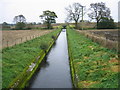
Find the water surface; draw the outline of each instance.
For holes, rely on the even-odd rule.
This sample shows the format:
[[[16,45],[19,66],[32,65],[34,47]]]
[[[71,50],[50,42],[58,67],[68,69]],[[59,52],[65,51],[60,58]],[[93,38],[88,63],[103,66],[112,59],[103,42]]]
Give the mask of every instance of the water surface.
[[[46,60],[44,60],[40,66],[40,69],[39,70],[34,77],[33,77],[30,85],[29,88],[72,88],[72,82],[71,80],[70,69],[68,55],[67,41],[66,34],[66,30],[64,31],[62,31],[59,36],[57,40],[56,39],[56,43],[52,48],[47,56]]]

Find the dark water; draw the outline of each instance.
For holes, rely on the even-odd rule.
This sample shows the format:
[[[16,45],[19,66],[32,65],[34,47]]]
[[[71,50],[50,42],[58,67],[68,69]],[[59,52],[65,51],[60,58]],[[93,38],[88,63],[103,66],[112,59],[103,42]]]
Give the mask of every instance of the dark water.
[[[40,69],[33,78],[29,87],[30,88],[72,88],[72,84],[70,72],[70,69],[68,57],[67,41],[66,35],[66,31],[63,32],[62,31],[58,38],[55,45],[53,46],[51,50],[47,56],[46,60],[44,60],[40,66]]]

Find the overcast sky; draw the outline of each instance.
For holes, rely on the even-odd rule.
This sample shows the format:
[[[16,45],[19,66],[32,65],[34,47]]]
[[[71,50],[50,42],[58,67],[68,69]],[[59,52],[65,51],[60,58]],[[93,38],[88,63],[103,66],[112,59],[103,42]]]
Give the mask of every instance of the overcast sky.
[[[61,23],[65,21],[66,15],[65,7],[66,7],[74,3],[75,2],[77,2],[84,6],[86,6],[87,10],[89,8],[91,3],[102,2],[106,3],[106,6],[111,9],[111,14],[112,18],[116,21],[118,21],[118,1],[120,1],[120,0],[0,0],[0,12],[1,10],[0,17],[0,23],[4,22],[13,23],[13,18],[16,16],[21,14],[24,15],[27,20],[27,22],[40,22],[39,14],[40,15],[41,15],[43,11],[48,10],[53,11],[57,14],[58,18],[56,19],[57,21],[57,23]],[[84,16],[84,19],[87,20],[91,19],[86,16],[88,15]]]

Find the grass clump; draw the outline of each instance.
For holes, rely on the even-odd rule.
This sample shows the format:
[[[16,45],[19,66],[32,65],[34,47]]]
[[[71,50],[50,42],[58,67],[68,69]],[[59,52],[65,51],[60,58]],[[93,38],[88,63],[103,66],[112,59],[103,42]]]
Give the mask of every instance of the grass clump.
[[[46,51],[48,48],[49,47],[47,43],[42,42],[40,46],[41,50],[43,50],[46,54]]]

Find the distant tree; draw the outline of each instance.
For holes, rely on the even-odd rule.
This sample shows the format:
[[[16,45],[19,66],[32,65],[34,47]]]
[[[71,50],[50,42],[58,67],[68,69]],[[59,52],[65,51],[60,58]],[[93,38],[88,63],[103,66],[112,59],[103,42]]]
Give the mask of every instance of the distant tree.
[[[51,29],[51,25],[52,23],[56,23],[55,17],[56,19],[57,17],[56,13],[52,11],[47,10],[42,12],[44,13],[41,15],[40,14],[40,18],[44,21],[42,22],[47,25],[47,29]]]
[[[26,29],[32,29],[34,27],[34,23],[27,23],[26,25]]]
[[[66,8],[65,8],[68,14],[67,16],[67,20],[70,21],[75,21],[75,28],[78,28],[78,21],[79,23],[81,16],[82,18],[82,12],[83,6],[79,3],[72,3],[74,4],[70,5]]]
[[[2,25],[2,29],[10,29],[10,25],[6,22],[3,22]]]
[[[23,15],[19,15],[14,17],[14,22],[16,23],[15,28],[16,29],[25,29],[26,26],[25,21],[26,23],[26,19]]]
[[[26,25],[24,22],[19,22],[15,25],[15,29],[16,29],[19,30],[17,29],[21,30],[25,29]]]
[[[90,8],[91,12],[87,15],[92,19],[95,19],[97,22],[97,26],[98,28],[98,24],[103,17],[111,18],[110,13],[110,9],[106,7],[105,3],[101,2],[102,3],[92,3],[90,4]]]
[[[8,25],[8,23],[7,22],[3,22],[2,25]]]
[[[33,25],[36,25],[36,22],[33,22]]]
[[[40,25],[43,23],[39,22],[36,24]]]
[[[25,23],[26,22],[26,18],[22,15],[19,15],[14,17],[14,22],[16,23],[20,22],[24,22]]]
[[[113,19],[111,18],[104,17],[102,18],[101,18],[100,22],[98,24],[98,28],[101,29],[112,29],[116,28],[116,26]]]

